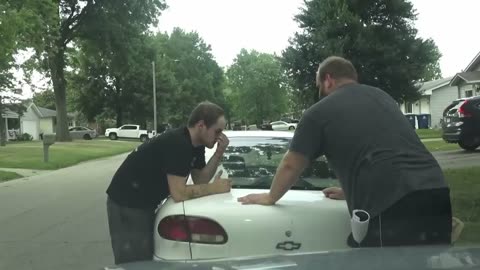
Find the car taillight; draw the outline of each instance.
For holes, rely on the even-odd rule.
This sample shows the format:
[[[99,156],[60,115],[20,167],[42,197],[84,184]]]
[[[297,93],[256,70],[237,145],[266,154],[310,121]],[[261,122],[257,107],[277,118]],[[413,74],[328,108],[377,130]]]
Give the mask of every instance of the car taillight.
[[[467,101],[466,101],[459,107],[458,112],[459,117],[472,117],[472,114],[471,113],[466,111],[464,106],[467,104]]]
[[[168,240],[186,242],[209,244],[223,244],[227,242],[228,238],[226,233],[222,226],[221,226],[216,222],[207,218],[189,216],[179,215],[175,215],[173,216],[167,216],[161,220],[158,226],[158,232],[161,237]]]

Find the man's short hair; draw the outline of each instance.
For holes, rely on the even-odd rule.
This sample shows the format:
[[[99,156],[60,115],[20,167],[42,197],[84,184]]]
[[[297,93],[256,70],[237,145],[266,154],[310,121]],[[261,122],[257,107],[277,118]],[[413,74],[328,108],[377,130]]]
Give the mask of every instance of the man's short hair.
[[[188,127],[194,127],[199,121],[203,120],[208,129],[209,128],[216,123],[219,118],[224,115],[224,110],[219,106],[215,104],[208,101],[204,101],[197,105],[191,113],[188,122]]]
[[[330,56],[323,61],[319,66],[316,79],[318,84],[324,81],[327,73],[334,79],[350,79],[356,81],[358,80],[358,77],[356,69],[350,61],[344,58],[336,56]]]

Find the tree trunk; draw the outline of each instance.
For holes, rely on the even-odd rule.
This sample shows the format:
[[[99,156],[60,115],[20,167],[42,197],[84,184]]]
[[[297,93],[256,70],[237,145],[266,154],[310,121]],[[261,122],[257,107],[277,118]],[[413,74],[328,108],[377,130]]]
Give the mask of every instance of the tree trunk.
[[[56,118],[57,122],[56,127],[56,140],[62,142],[71,141],[70,132],[69,134],[68,125],[67,107],[66,100],[66,82],[64,74],[64,70],[65,60],[64,58],[65,48],[63,45],[57,45],[53,52],[49,53],[49,57],[50,71],[55,95],[56,113],[57,114]]]
[[[5,120],[2,115],[4,109],[2,103],[2,98],[0,95],[0,146],[6,146],[6,139],[7,141],[6,134],[6,129]]]
[[[116,122],[117,128],[123,125],[123,110],[121,105],[120,104],[116,106],[116,115],[117,113]]]

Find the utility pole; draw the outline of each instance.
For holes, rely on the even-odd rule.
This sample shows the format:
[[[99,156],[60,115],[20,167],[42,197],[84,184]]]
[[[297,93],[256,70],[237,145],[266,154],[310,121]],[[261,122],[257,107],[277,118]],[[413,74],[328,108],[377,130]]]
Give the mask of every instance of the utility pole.
[[[156,91],[156,87],[155,70],[155,63],[156,62],[152,61],[152,68],[153,86],[153,105],[154,117],[154,121],[153,130],[155,131],[155,135],[157,131],[157,116]]]

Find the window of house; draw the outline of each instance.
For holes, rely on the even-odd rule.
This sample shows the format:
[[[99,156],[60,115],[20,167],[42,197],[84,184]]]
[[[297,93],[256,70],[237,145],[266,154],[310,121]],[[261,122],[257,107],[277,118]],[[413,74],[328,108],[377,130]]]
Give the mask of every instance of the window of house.
[[[412,113],[413,111],[413,103],[409,102],[407,102],[406,105],[406,113]]]
[[[473,95],[473,90],[466,90],[465,93],[465,97],[472,97]]]

